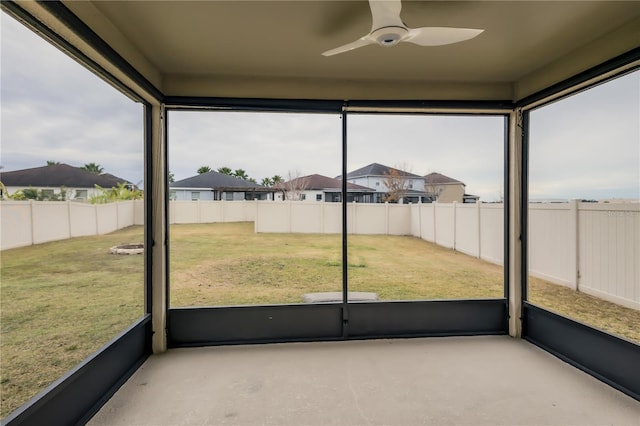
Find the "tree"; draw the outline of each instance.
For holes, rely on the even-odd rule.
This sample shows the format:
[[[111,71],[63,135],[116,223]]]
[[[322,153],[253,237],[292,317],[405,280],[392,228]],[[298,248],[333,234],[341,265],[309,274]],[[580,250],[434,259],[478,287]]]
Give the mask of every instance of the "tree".
[[[57,165],[61,164],[61,163],[57,161],[47,160],[46,165],[49,166],[53,165]]]
[[[250,178],[244,169],[235,169],[232,175],[236,177],[244,180],[248,180]]]
[[[407,173],[396,168],[389,168],[384,174],[385,178],[384,183],[387,189],[384,199],[385,202],[396,203],[404,198],[409,187],[409,180],[407,177]]]
[[[173,183],[175,182],[175,178],[174,174],[170,171],[168,173],[168,181],[169,183]]]
[[[91,162],[92,163],[88,163],[81,167],[79,168],[98,175],[102,174],[104,170],[99,164]]]
[[[296,170],[293,174],[290,170],[288,173],[288,179],[285,183],[280,183],[279,186],[283,188],[285,197],[288,200],[295,201],[299,201],[304,200],[304,192],[307,188],[309,183],[308,181],[308,177],[301,177],[300,172]]]
[[[282,177],[279,175],[275,175],[272,177],[267,177],[263,178],[260,184],[264,186],[270,187],[277,186],[277,185],[282,183],[283,181]]]
[[[202,166],[197,169],[197,173],[200,174],[207,173],[213,170],[210,168],[212,167],[204,165],[206,166]]]
[[[231,169],[228,167],[221,167],[217,169],[217,172],[223,174],[227,175],[231,175],[233,174]]]
[[[103,204],[120,201],[142,199],[144,194],[142,190],[122,182],[116,187],[108,188],[103,188],[95,184],[95,188],[99,190],[101,194],[90,197],[89,202],[92,204]]]

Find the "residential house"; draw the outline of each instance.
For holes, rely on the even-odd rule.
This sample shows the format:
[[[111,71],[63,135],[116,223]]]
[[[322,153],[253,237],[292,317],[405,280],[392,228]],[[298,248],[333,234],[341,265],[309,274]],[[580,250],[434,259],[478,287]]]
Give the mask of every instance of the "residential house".
[[[0,172],[0,180],[4,185],[9,194],[13,194],[17,191],[28,189],[40,190],[46,198],[52,198],[60,195],[62,191],[66,191],[64,199],[83,201],[101,193],[95,186],[97,185],[103,188],[110,188],[115,187],[122,183],[134,187],[132,183],[122,178],[109,174],[96,174],[78,167],[74,167],[67,164],[53,164],[45,166],[6,172]]]
[[[465,193],[465,184],[462,182],[439,173],[434,172],[424,176],[424,184],[425,192],[431,194],[433,199],[441,203],[449,203],[453,202],[466,203],[473,203],[477,202],[479,198],[478,196]]]
[[[372,195],[372,202],[377,203],[385,202],[390,199],[399,203],[404,203],[431,202],[430,194],[426,193],[424,187],[424,177],[398,169],[377,163],[372,163],[347,174],[347,182],[359,185],[373,189],[375,191]]]
[[[342,180],[316,174],[306,176],[297,178],[279,184],[276,188],[280,190],[276,195],[276,200],[289,199],[295,200],[310,201],[341,202]],[[347,183],[347,202],[362,202],[369,203],[373,202],[373,195],[376,190],[352,183]]]
[[[211,171],[174,182],[170,184],[170,199],[175,200],[224,200],[228,201],[247,200],[268,200],[273,198],[274,189],[267,187],[229,175],[223,174],[215,171]]]

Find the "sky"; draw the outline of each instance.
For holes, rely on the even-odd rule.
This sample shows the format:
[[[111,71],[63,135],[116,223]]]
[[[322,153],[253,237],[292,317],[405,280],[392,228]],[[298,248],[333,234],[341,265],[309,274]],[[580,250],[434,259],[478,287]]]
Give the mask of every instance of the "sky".
[[[92,162],[100,164],[105,171],[143,186],[143,108],[2,12],[1,18],[0,79],[0,165],[4,171],[43,166],[50,160],[79,166]],[[530,195],[531,199],[585,199],[640,198],[640,71],[563,100],[540,108],[531,112]],[[334,177],[341,173],[341,119],[339,115],[184,111],[170,111],[168,115],[169,131],[169,169],[177,180],[193,176],[200,166],[240,168],[257,180],[275,175],[284,177],[317,174]],[[348,115],[347,160],[348,171],[376,162],[420,175],[438,172],[466,183],[466,193],[479,195],[482,201],[499,201],[503,195],[503,117],[494,116],[373,115]]]

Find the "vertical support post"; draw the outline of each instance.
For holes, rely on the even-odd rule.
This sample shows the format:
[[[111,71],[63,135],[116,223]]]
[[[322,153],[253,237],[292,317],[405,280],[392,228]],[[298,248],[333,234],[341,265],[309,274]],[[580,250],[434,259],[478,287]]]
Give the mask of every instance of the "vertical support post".
[[[453,227],[452,231],[453,239],[453,249],[455,252],[457,245],[457,240],[456,242],[457,236],[457,201],[453,201],[452,206]]]
[[[68,238],[72,238],[73,233],[72,232],[72,227],[71,208],[70,201],[68,200],[66,201],[67,209],[68,229]]]
[[[160,353],[167,350],[167,312],[168,308],[167,263],[168,240],[167,229],[167,190],[166,153],[165,116],[164,105],[160,104],[151,105],[151,122],[150,126],[151,146],[146,148],[151,150],[150,156],[151,166],[151,194],[147,193],[145,198],[150,197],[150,203],[146,205],[152,210],[146,214],[146,219],[151,219],[151,223],[147,225],[147,229],[151,236],[151,291],[152,343],[153,353]]]
[[[477,224],[477,258],[481,260],[482,236],[482,231],[481,208],[481,204],[478,199],[476,202]]]
[[[34,245],[36,240],[35,237],[35,227],[34,204],[34,200],[30,198],[29,203],[30,221],[31,245]]]
[[[341,191],[342,223],[342,328],[343,338],[347,338],[349,334],[349,315],[348,292],[348,248],[347,229],[348,225],[347,214],[347,113],[344,107],[341,115],[342,123],[342,174]]]
[[[523,114],[521,108],[517,108],[510,113],[509,122],[508,153],[508,191],[505,205],[508,209],[507,223],[508,227],[508,257],[505,261],[505,268],[508,263],[508,294],[509,334],[513,337],[522,337],[522,314],[523,300],[525,295],[523,291],[523,279],[526,266],[522,263],[523,243],[523,218],[525,202],[523,191],[524,165],[524,133]]]
[[[573,290],[578,290],[578,220],[579,200],[571,200],[569,203],[569,208],[568,239],[568,246],[569,250],[568,257],[568,276],[570,285]]]

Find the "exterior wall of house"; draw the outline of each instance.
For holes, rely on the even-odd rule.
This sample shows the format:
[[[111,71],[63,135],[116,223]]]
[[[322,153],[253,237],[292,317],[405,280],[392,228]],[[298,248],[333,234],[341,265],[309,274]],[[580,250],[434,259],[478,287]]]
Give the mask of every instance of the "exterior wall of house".
[[[190,201],[199,200],[214,201],[214,194],[213,190],[209,189],[202,189],[195,188],[191,189],[170,189],[170,199],[178,201]]]
[[[347,180],[348,182],[374,189],[378,192],[387,192],[388,190],[386,183],[386,178],[378,176],[366,176],[364,177],[353,178]],[[419,191],[424,191],[424,182],[423,178],[412,178],[408,179],[409,185],[408,189]]]
[[[463,202],[465,189],[463,184],[442,184],[438,185],[435,185],[434,191],[438,194],[437,198],[437,202],[442,203],[449,203],[456,202],[461,203]]]
[[[65,187],[66,193],[66,200],[81,201],[85,201],[94,196],[100,195],[100,191],[95,188],[71,188]],[[9,194],[13,194],[18,191],[26,189],[31,189],[47,191],[52,191],[53,194],[60,194],[62,188],[58,187],[16,187],[10,186],[6,188]]]

